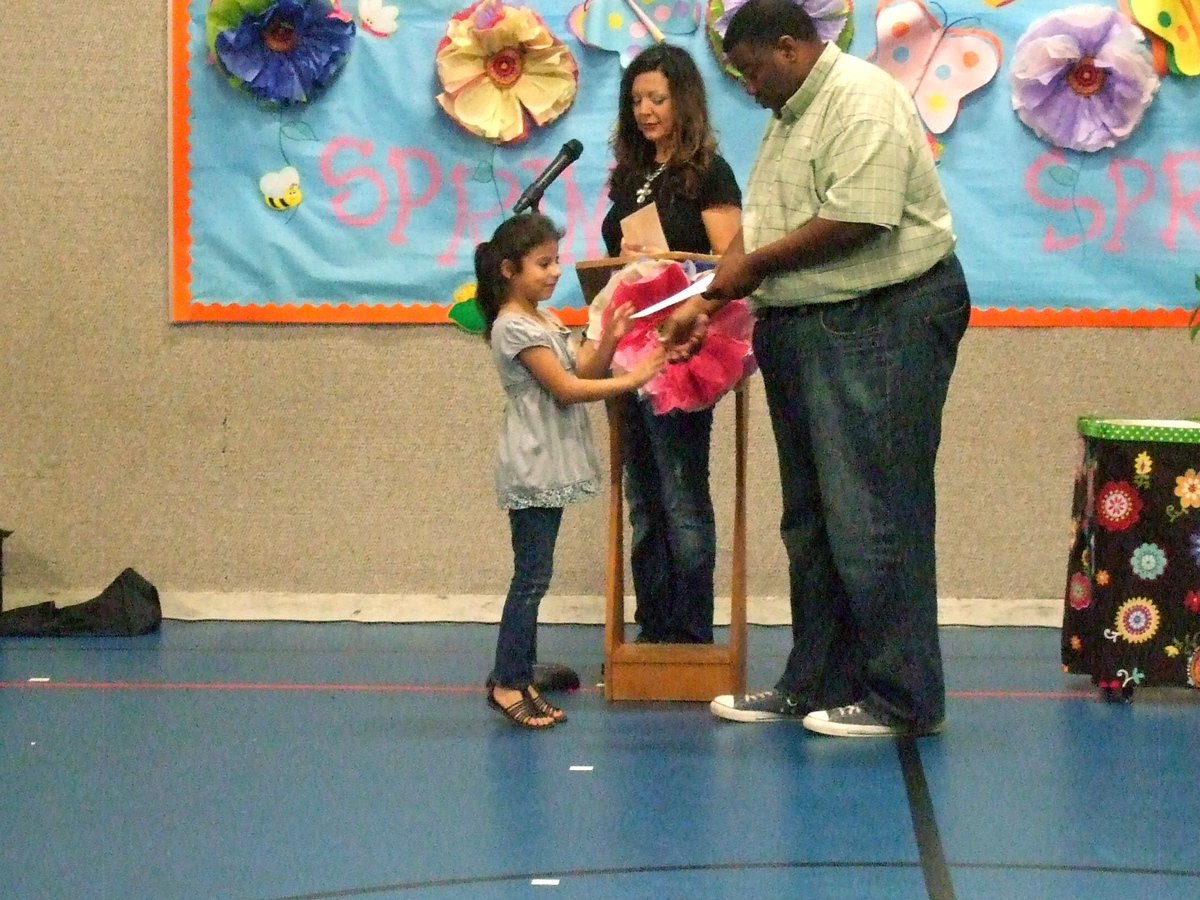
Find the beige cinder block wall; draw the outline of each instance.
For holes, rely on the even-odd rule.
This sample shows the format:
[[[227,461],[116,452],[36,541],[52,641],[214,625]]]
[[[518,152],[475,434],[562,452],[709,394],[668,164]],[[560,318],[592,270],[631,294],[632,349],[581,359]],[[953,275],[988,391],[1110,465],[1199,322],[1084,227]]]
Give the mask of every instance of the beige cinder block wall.
[[[489,471],[500,396],[483,342],[450,326],[338,327],[171,325],[168,314],[165,3],[133,0],[111,21],[85,5],[56,7],[54,27],[28,29],[46,10],[30,0],[5,0],[0,15],[0,354],[0,526],[16,530],[4,549],[7,591],[87,591],[131,564],[163,590],[416,594],[502,594],[510,572],[506,521],[492,499]],[[1200,411],[1193,384],[1200,351],[1181,330],[973,329],[964,342],[947,412],[940,469],[940,592],[945,597],[1054,598],[1063,591],[1077,415],[1084,412],[1172,418]],[[751,596],[785,595],[786,574],[778,539],[775,464],[761,383],[751,384],[749,567]],[[555,594],[599,595],[603,569],[604,502],[596,501],[569,511],[559,545]],[[730,403],[719,415],[714,481],[722,517],[722,579],[727,578],[732,443]],[[598,435],[604,436],[603,412],[593,409]]]

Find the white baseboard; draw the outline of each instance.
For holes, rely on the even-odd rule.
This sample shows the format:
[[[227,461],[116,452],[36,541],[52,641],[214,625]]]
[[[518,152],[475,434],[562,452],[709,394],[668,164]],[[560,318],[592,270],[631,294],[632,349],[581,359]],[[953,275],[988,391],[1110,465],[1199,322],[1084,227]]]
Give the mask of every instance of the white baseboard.
[[[340,621],[377,622],[498,622],[504,599],[501,595],[421,595],[332,593],[310,594],[254,592],[159,592],[164,618],[181,620],[280,621],[331,622]],[[1032,599],[971,599],[943,598],[939,600],[939,624],[1060,627],[1063,601]],[[542,600],[538,621],[548,624],[604,624],[604,600],[598,595],[551,595]],[[790,621],[787,597],[762,596],[747,599],[747,622],[758,625],[788,625]],[[18,591],[4,594],[5,609],[53,599],[60,607],[87,600],[100,590],[41,593]],[[729,598],[718,598],[715,619],[718,625],[729,624]],[[631,622],[635,602],[631,596],[626,602],[626,619]]]
[[[161,596],[165,616],[177,619],[274,619],[310,621],[413,622],[499,622],[504,597],[496,595],[391,595],[331,594],[309,595],[281,594],[180,593]],[[1060,626],[1062,615],[1061,600],[969,600],[945,598],[939,601],[940,624]],[[538,621],[549,624],[604,624],[604,601],[600,596],[551,595],[542,600]],[[754,597],[747,600],[747,621],[754,625],[790,625],[788,600],[780,597]],[[729,623],[729,600],[718,598],[715,619],[718,626]],[[626,602],[626,620],[631,622],[635,602],[631,596]]]

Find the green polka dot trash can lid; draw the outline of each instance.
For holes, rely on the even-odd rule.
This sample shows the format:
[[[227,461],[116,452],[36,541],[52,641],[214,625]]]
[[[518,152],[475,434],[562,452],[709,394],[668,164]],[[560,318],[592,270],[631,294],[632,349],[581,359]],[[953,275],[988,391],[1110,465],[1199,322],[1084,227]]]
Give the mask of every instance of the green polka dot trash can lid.
[[[1084,436],[1112,440],[1169,443],[1200,443],[1200,420],[1166,420],[1152,419],[1142,420],[1083,416],[1078,421],[1078,432]]]

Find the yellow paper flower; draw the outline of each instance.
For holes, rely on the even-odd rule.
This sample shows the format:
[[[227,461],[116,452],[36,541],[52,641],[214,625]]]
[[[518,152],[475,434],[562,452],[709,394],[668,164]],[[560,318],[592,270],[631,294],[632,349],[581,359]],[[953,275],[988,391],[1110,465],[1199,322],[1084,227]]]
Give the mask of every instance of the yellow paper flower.
[[[1179,497],[1181,508],[1200,508],[1200,477],[1194,469],[1189,468],[1183,476],[1177,476],[1174,494]]]
[[[436,99],[445,112],[469,132],[501,145],[526,138],[530,121],[541,127],[558,118],[572,105],[577,92],[578,64],[569,50],[531,9],[506,6],[496,0],[482,0],[452,17],[434,59],[443,91]]]
[[[1143,451],[1135,458],[1134,463],[1135,474],[1148,475],[1152,469],[1152,460],[1148,453]]]
[[[454,303],[466,302],[476,297],[477,291],[477,282],[466,282],[458,287],[452,295]]]

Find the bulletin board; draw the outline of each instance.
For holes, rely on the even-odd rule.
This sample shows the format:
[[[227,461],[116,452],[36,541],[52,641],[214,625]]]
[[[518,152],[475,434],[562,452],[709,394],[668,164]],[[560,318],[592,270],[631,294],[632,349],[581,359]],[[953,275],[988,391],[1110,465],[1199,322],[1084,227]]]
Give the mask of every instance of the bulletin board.
[[[446,323],[473,293],[473,249],[506,217],[518,197],[570,139],[582,142],[585,152],[547,189],[540,208],[563,227],[562,264],[604,257],[600,226],[608,204],[605,189],[623,53],[576,37],[584,11],[596,21],[634,23],[641,0],[590,0],[586,8],[566,0],[533,0],[530,7],[571,52],[578,70],[578,91],[568,111],[512,142],[488,141],[468,131],[437,103],[442,86],[434,58],[452,20],[466,5],[438,0],[346,0],[332,5],[354,30],[340,68],[318,97],[303,103],[264,104],[217,65],[210,47],[209,0],[169,0],[169,85],[171,218],[171,316],[176,322]],[[923,4],[939,40],[966,30],[990,34],[999,53],[996,77],[956,99],[952,125],[932,137],[973,299],[974,325],[1185,325],[1200,298],[1193,285],[1200,261],[1200,78],[1171,70],[1164,74],[1136,129],[1111,147],[1087,152],[1053,145],[1017,117],[1010,69],[1015,48],[1032,23],[1071,5],[1047,0],[1019,0],[994,7],[980,0]],[[712,49],[712,6],[675,4],[676,18],[694,16],[692,30],[663,35],[693,52],[705,79],[721,149],[743,185],[768,113],[754,104]],[[848,12],[848,52],[866,58],[879,51],[883,8],[859,1]],[[577,284],[564,277],[552,302],[568,322],[584,322],[584,301]],[[290,193],[282,183],[290,169],[298,177]]]

